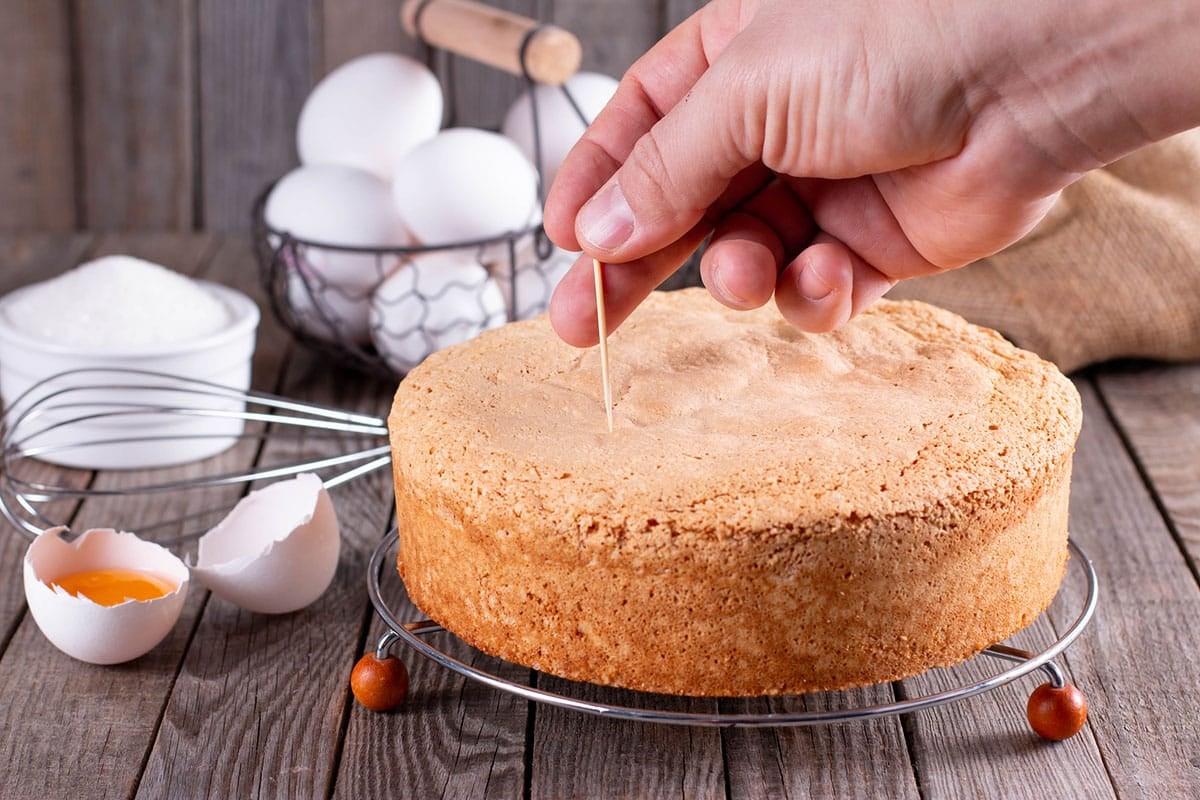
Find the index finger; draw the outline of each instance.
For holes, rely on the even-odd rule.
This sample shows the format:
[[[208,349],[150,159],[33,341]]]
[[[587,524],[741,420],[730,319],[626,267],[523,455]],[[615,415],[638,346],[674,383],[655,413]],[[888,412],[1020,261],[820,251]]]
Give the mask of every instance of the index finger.
[[[575,221],[580,209],[617,170],[633,150],[635,143],[653,127],[667,112],[681,101],[739,30],[740,21],[725,2],[713,2],[700,9],[669,33],[634,63],[622,79],[613,97],[588,128],[563,161],[547,197],[543,220],[546,232],[555,243],[567,250],[581,250],[575,232]]]

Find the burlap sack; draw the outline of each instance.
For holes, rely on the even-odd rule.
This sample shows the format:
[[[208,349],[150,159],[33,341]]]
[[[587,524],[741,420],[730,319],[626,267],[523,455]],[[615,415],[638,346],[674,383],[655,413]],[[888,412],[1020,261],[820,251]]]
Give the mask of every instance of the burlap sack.
[[[948,308],[979,324],[999,330],[1022,347],[1035,351],[1068,372],[1089,364],[1128,356],[1175,361],[1200,359],[1200,129],[1196,129],[1137,152],[1104,169],[1089,174],[1065,190],[1050,214],[1026,238],[999,254],[956,271],[900,283],[887,296],[920,299]]]

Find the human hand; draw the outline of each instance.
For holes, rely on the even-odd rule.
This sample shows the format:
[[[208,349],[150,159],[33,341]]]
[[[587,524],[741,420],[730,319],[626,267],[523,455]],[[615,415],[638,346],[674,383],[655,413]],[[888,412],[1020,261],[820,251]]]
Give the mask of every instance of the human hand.
[[[1154,137],[1134,123],[1114,133],[1110,105],[1130,113],[1120,85],[1110,87],[1116,96],[1098,100],[1091,52],[1069,47],[1075,35],[1099,39],[1100,17],[1109,28],[1122,27],[1097,3],[1061,9],[1045,1],[972,4],[854,0],[832,6],[817,0],[715,0],[679,26],[629,69],[616,94],[565,161],[546,202],[545,228],[557,245],[587,252],[561,282],[551,303],[551,322],[564,341],[583,347],[598,340],[590,257],[606,262],[606,317],[614,328],[711,233],[700,267],[704,282],[716,299],[734,308],[760,307],[773,297],[784,318],[805,331],[827,331],[852,317],[898,280],[955,268],[998,251],[1026,234],[1049,209],[1060,190],[1085,172]]]

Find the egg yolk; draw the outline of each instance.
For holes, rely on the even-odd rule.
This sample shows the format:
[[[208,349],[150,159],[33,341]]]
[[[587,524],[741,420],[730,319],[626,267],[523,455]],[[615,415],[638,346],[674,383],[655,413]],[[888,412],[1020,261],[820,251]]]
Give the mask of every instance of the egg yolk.
[[[156,575],[127,569],[114,568],[85,571],[57,578],[49,582],[51,586],[59,587],[76,597],[82,595],[96,603],[105,606],[116,606],[128,600],[144,601],[162,597],[178,588],[170,582]]]

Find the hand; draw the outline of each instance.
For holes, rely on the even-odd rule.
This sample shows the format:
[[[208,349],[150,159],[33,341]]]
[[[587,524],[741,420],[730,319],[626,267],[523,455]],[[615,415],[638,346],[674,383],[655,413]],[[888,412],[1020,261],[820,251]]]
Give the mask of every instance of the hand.
[[[955,268],[1002,249],[1026,234],[1049,209],[1061,189],[1084,173],[1150,140],[1185,127],[1181,118],[1141,120],[1130,110],[1147,86],[1102,83],[1105,63],[1091,49],[1067,47],[1082,39],[1103,53],[1108,36],[1129,44],[1130,35],[1099,2],[1055,5],[1053,0],[992,4],[852,0],[832,6],[817,0],[715,0],[679,26],[630,68],[611,102],[566,159],[546,202],[545,229],[558,246],[587,251],[559,285],[551,305],[551,322],[563,340],[582,347],[597,342],[591,257],[605,261],[607,318],[614,328],[711,233],[700,273],[715,298],[733,308],[760,307],[773,297],[783,317],[801,329],[818,332],[838,326],[887,291],[897,280]],[[1176,51],[1192,52],[1185,40]]]

